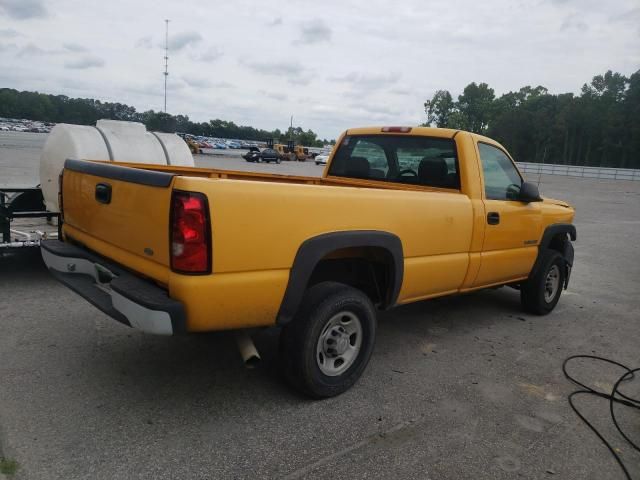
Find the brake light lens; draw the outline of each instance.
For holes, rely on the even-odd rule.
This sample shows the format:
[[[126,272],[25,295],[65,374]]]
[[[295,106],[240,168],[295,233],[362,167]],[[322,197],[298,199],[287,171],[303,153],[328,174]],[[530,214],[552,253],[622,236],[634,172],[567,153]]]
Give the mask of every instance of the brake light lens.
[[[206,274],[211,272],[211,246],[209,214],[206,196],[202,193],[178,191],[174,191],[172,195],[171,226],[171,269],[180,273],[197,274]]]
[[[407,133],[411,132],[412,128],[413,127],[388,126],[390,127],[383,127],[381,131],[387,133],[385,132],[398,133]]]

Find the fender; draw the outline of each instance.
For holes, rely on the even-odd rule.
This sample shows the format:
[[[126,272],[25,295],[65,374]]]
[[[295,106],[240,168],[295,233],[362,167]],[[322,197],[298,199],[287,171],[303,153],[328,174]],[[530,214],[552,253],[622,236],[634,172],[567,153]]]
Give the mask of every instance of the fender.
[[[539,268],[541,259],[540,252],[548,248],[553,238],[560,234],[569,235],[570,241],[576,241],[577,237],[576,229],[573,224],[567,224],[562,223],[558,224],[552,224],[546,227],[538,247],[539,251],[538,256],[530,273],[529,278],[533,277]],[[567,271],[565,277],[565,289],[567,288],[574,258],[574,251],[571,242],[566,242],[562,254],[567,265]]]
[[[326,233],[305,240],[299,248],[290,271],[289,280],[277,318],[277,325],[284,325],[292,320],[300,305],[309,280],[314,269],[320,260],[336,250],[353,247],[379,247],[384,249],[390,254],[393,261],[393,268],[391,274],[391,292],[385,304],[388,308],[395,305],[400,291],[403,277],[404,258],[401,240],[395,235],[384,231],[366,230],[350,231]]]
[[[553,238],[558,234],[564,233],[569,235],[571,240],[576,241],[577,237],[575,225],[571,224],[566,224],[562,223],[560,224],[552,224],[546,227],[544,232],[540,243],[539,248],[547,248]]]

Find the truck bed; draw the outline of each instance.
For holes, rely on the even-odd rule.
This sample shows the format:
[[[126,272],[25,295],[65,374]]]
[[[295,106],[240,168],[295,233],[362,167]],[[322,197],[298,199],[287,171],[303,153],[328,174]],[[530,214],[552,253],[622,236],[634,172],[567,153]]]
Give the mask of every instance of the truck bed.
[[[240,171],[228,170],[200,167],[190,167],[142,164],[123,162],[110,162],[110,164],[141,169],[164,172],[188,177],[215,178],[235,180],[300,184],[357,187],[398,190],[439,190],[438,188],[407,184],[372,182],[366,179],[330,177],[315,177]]]

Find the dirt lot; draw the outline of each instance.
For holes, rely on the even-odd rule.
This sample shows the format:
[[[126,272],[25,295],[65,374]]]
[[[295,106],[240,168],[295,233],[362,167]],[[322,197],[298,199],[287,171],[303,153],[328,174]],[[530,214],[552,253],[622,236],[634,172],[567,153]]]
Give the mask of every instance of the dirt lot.
[[[365,375],[353,389],[338,398],[312,402],[293,393],[279,382],[275,366],[278,331],[268,330],[255,338],[264,360],[256,370],[244,370],[230,335],[220,334],[167,338],[145,335],[117,324],[48,276],[36,251],[23,251],[0,259],[0,454],[19,463],[17,478],[42,479],[111,478],[333,478],[510,479],[514,478],[613,479],[624,478],[609,453],[571,411],[565,398],[573,389],[560,370],[564,357],[579,353],[603,355],[638,368],[638,344],[640,337],[640,183],[542,176],[542,193],[571,202],[577,209],[576,261],[571,284],[551,316],[535,317],[521,313],[517,291],[506,288],[414,304],[381,315],[376,349]],[[0,184],[27,184],[37,178],[37,155],[43,136],[0,136]],[[602,400],[578,398],[581,408],[619,449],[633,475],[640,475],[640,457],[621,441],[608,420],[608,405]],[[197,164],[319,175],[323,169],[312,164],[250,165],[237,157],[198,157]],[[621,372],[583,364],[574,370],[587,382],[607,389]],[[640,418],[619,414],[628,431],[638,439]],[[640,381],[626,391],[639,394]]]

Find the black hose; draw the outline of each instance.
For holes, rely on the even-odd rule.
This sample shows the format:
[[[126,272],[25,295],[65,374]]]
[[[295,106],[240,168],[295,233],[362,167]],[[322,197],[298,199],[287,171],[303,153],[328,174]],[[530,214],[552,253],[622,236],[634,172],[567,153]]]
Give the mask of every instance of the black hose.
[[[635,377],[635,373],[640,371],[640,367],[632,369],[618,362],[602,357],[590,355],[576,355],[568,357],[563,363],[562,369],[566,378],[583,389],[572,392],[568,397],[568,401],[571,407],[578,416],[598,437],[609,450],[622,469],[627,479],[628,480],[633,480],[624,463],[613,447],[585,416],[580,413],[573,401],[573,397],[578,395],[585,394],[592,395],[609,400],[609,409],[613,424],[621,435],[636,451],[640,452],[640,447],[630,439],[630,438],[622,429],[615,415],[614,404],[620,404],[630,408],[640,410],[640,399],[636,399],[620,392],[619,387],[622,382],[631,380]],[[567,365],[572,359],[584,358],[601,361],[617,366],[625,370],[624,374],[618,378],[613,387],[611,393],[607,393],[596,390],[578,381],[567,372]]]

